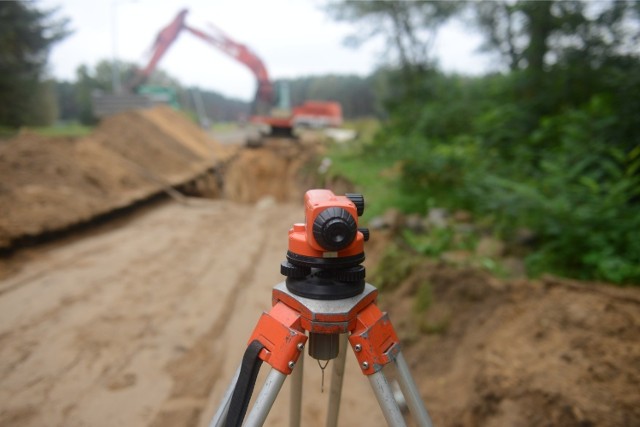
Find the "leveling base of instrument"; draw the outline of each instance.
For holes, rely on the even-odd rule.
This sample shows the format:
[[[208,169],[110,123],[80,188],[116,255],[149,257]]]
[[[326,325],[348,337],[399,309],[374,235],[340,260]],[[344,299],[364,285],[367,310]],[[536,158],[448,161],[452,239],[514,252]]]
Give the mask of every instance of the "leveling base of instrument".
[[[337,426],[348,340],[364,375],[368,378],[388,425],[393,426],[405,426],[405,420],[382,370],[385,365],[393,362],[397,369],[399,385],[411,413],[419,426],[432,426],[431,421],[400,349],[400,342],[387,316],[376,305],[377,289],[368,283],[360,294],[345,299],[323,300],[306,298],[295,294],[288,290],[284,281],[273,288],[273,306],[269,312],[262,315],[250,339],[247,351],[209,427],[230,426],[262,426],[287,376],[292,375],[290,410],[290,427],[300,426],[303,367],[303,350],[308,338],[306,334],[320,336],[339,336],[339,351],[332,370],[326,426]],[[243,425],[244,418],[261,362],[267,362],[272,368]]]

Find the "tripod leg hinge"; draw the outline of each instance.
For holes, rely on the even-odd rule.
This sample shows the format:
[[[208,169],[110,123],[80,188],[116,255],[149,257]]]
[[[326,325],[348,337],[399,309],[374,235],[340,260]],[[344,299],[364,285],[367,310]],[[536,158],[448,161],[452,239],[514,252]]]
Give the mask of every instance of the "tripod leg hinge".
[[[394,360],[400,349],[400,343],[396,333],[386,313],[383,313],[375,304],[371,304],[358,314],[357,319],[356,327],[352,332],[349,338],[350,343],[353,349],[362,371],[366,375],[371,375],[379,371],[387,364]]]
[[[301,318],[300,314],[281,302],[275,304],[268,313],[263,313],[250,338],[249,343],[257,339],[264,347],[258,357],[283,374],[289,375],[302,352],[300,350],[308,339],[303,330],[300,322]]]

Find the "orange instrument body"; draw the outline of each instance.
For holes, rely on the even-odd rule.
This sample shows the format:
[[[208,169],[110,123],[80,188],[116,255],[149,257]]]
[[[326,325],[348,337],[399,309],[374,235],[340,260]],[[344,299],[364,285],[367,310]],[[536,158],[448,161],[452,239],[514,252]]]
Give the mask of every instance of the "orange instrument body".
[[[337,196],[329,190],[321,189],[309,190],[305,195],[305,223],[296,223],[289,231],[289,243],[288,250],[298,255],[315,258],[337,258],[354,256],[363,253],[365,239],[363,233],[357,230],[353,239],[347,246],[342,249],[336,250],[329,250],[318,242],[314,232],[314,225],[317,221],[319,216],[328,209],[333,208],[341,209],[348,213],[354,220],[357,228],[358,209],[355,204],[346,196]]]

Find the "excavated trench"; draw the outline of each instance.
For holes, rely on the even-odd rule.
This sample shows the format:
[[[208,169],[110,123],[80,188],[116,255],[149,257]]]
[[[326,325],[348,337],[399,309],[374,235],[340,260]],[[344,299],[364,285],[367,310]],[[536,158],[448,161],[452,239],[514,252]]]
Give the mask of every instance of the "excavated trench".
[[[269,308],[271,286],[282,279],[278,269],[286,251],[286,231],[303,213],[298,202],[304,190],[314,184],[313,160],[323,148],[307,139],[297,142],[274,140],[256,149],[220,146],[178,113],[162,108],[116,116],[103,122],[92,135],[79,139],[49,138],[27,133],[0,144],[0,245],[5,255],[16,249],[112,222],[76,239],[67,239],[0,259],[0,425],[67,425],[206,426],[236,367],[259,313]],[[486,272],[453,266],[443,260],[420,264],[394,289],[386,290],[380,302],[399,332],[407,360],[437,426],[586,426],[599,425],[628,426],[640,424],[640,296],[637,288],[621,288],[545,277],[537,281],[497,279]],[[367,382],[349,356],[339,425],[384,426],[384,421]],[[322,393],[320,368],[309,362],[305,368],[304,425],[323,426],[327,392]],[[395,237],[376,231],[367,246],[368,270],[382,255]],[[278,399],[266,425],[277,426],[287,423],[287,398]],[[433,303],[427,311],[416,310],[416,302],[426,291]],[[266,198],[283,203],[252,203]],[[180,203],[161,201],[172,197]]]
[[[310,179],[301,178],[299,173],[314,157],[321,148],[314,140],[296,141],[275,138],[256,148],[219,144],[182,115],[166,107],[157,107],[151,110],[142,110],[123,113],[105,119],[91,135],[82,138],[46,137],[26,131],[11,140],[0,142],[0,237],[0,255],[9,255],[17,249],[52,240],[128,214],[145,205],[168,196],[186,205],[190,198],[223,198],[244,203],[255,202],[267,196],[281,202],[299,199]]]

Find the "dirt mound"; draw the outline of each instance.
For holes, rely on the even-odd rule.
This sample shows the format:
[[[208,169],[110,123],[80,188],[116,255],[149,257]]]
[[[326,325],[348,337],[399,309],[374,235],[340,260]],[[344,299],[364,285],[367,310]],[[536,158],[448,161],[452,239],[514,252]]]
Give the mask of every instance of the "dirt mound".
[[[53,139],[26,133],[0,146],[0,175],[2,179],[0,186],[0,247],[9,246],[12,239],[26,235],[35,235],[42,232],[66,227],[71,223],[84,221],[107,208],[120,206],[128,197],[134,199],[153,189],[148,182],[126,168],[119,156],[92,140],[79,141],[65,138]]]
[[[265,145],[255,149],[242,149],[237,146],[223,146],[217,143],[186,117],[164,105],[153,109],[132,111],[105,118],[91,135],[80,139],[64,138],[48,138],[26,132],[0,145],[0,171],[2,178],[0,189],[1,216],[0,221],[0,249],[5,249],[27,238],[67,228],[120,208],[126,207],[163,191],[180,198],[172,188],[179,186],[186,194],[213,197],[221,195],[233,201],[254,202],[269,195],[278,201],[299,200],[307,185],[300,185],[299,172],[321,149],[316,138],[295,141],[271,139]]]
[[[398,289],[384,298],[392,319],[409,345],[406,353],[436,425],[493,426],[517,425],[538,426],[558,425],[567,426],[621,426],[640,425],[640,293],[639,289],[621,289],[549,278],[539,281],[504,282],[479,271],[455,269],[445,264],[432,264],[421,267]],[[415,310],[415,301],[421,293],[432,298],[431,308],[419,315]]]
[[[284,139],[270,141],[260,148],[241,150],[225,169],[224,188],[225,198],[240,202],[254,202],[266,196],[270,196],[281,202],[301,200],[304,192],[307,188],[301,181],[300,171],[318,154],[321,147],[313,142],[306,143]]]
[[[165,106],[159,106],[153,109],[140,110],[139,114],[150,123],[152,123],[156,126],[165,134],[178,141],[184,146],[196,153],[202,158],[212,161],[224,161],[229,157],[231,150],[227,149],[212,139],[195,124],[185,116],[176,114],[174,110]]]
[[[0,248],[10,247],[13,242],[25,237],[65,228],[128,205],[157,193],[168,187],[182,184],[204,174],[214,166],[215,153],[223,154],[207,136],[180,114],[166,107],[160,107],[154,110],[129,112],[110,117],[103,121],[90,136],[78,139],[45,137],[26,132],[0,145]]]
[[[119,154],[135,167],[141,167],[148,172],[157,176],[171,184],[181,183],[210,166],[210,156],[206,155],[207,146],[203,144],[194,145],[197,149],[191,149],[192,142],[191,138],[185,138],[186,143],[179,137],[177,132],[167,133],[154,121],[148,119],[149,113],[142,110],[124,113],[106,118],[99,126],[92,138]],[[174,121],[168,121],[169,125],[173,125]]]

